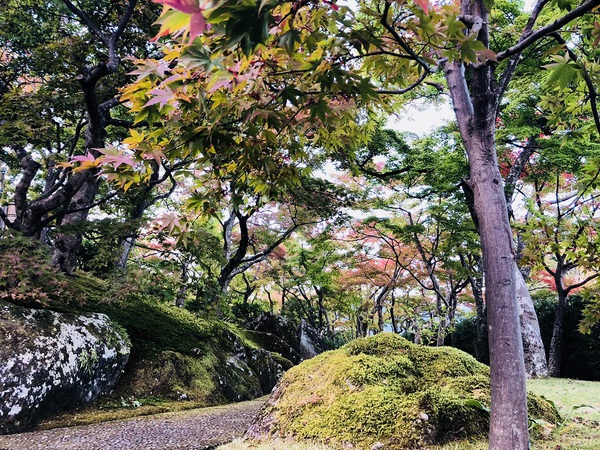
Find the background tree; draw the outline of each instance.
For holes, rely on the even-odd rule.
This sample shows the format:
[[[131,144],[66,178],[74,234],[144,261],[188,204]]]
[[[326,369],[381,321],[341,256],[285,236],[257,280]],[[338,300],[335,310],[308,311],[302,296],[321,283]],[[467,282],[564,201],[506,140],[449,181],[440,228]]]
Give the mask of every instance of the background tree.
[[[108,136],[116,139],[124,137],[122,133],[112,131],[111,127],[126,127],[132,124],[122,119],[123,110],[118,109],[117,89],[125,83],[125,71],[122,64],[124,56],[135,54],[142,56],[147,54],[152,21],[157,17],[157,8],[148,4],[139,7],[137,0],[126,2],[80,2],[78,7],[68,0],[46,2],[42,5],[28,0],[11,0],[2,4],[1,19],[3,23],[0,42],[3,53],[3,107],[0,134],[4,152],[3,161],[19,175],[13,198],[17,213],[16,219],[10,222],[4,213],[0,213],[5,225],[33,238],[44,238],[44,230],[51,226],[80,224],[84,222],[90,208],[94,206],[99,185],[96,170],[84,170],[74,174],[56,164],[69,157],[88,158],[82,155],[99,155],[98,149],[104,147]],[[54,264],[70,274],[74,270],[81,236],[71,228],[70,233],[55,233],[52,238]]]
[[[583,190],[578,192],[574,188],[575,178],[569,173],[555,173],[554,179],[544,181],[537,185],[535,202],[530,202],[531,215],[523,226],[526,234],[525,239],[526,243],[525,256],[546,272],[551,278],[551,287],[557,291],[558,299],[552,337],[549,353],[549,368],[552,376],[560,376],[564,314],[569,294],[596,279],[600,272],[600,244],[597,237],[598,217],[598,192]]]

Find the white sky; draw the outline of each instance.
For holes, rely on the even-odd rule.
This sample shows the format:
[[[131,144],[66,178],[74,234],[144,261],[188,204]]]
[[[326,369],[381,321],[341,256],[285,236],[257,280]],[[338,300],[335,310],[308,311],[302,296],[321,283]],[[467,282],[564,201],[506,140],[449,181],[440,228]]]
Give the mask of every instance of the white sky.
[[[454,120],[454,113],[449,101],[447,99],[438,104],[432,105],[433,104],[424,105],[423,102],[415,101],[412,105],[408,106],[400,113],[391,117],[388,121],[387,126],[392,129],[403,132],[411,132],[416,134],[421,137],[450,121]]]

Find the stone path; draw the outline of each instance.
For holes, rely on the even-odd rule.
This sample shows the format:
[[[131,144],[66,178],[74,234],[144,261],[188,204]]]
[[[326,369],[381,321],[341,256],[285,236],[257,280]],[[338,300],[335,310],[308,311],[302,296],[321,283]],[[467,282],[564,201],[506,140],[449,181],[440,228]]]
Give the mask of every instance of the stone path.
[[[242,435],[255,417],[266,399],[262,398],[256,400],[214,407],[155,415],[89,425],[55,429],[10,435],[0,436],[0,450],[178,450],[208,450]]]

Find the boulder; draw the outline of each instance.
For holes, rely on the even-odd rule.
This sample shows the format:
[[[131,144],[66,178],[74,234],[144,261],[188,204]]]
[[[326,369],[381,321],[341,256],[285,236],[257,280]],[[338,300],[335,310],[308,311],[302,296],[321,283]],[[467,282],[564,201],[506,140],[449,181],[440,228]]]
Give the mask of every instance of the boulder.
[[[294,326],[282,316],[266,312],[254,320],[247,324],[246,328],[251,332],[250,337],[265,349],[278,353],[295,364],[299,364],[302,360],[309,359],[326,350],[326,346],[323,341],[318,332],[303,319],[298,326]]]
[[[232,331],[219,327],[213,336],[212,345],[208,347],[199,345],[187,353],[170,350],[165,350],[138,360],[132,361],[124,378],[118,389],[120,393],[142,397],[153,396],[175,400],[188,400],[208,404],[219,404],[253,399],[269,393],[286,370],[293,366],[291,362],[275,353],[265,350],[242,338]]]
[[[0,301],[0,401],[0,434],[6,434],[25,430],[50,413],[92,401],[100,394],[111,390],[119,378],[128,359],[130,348],[129,340],[124,330],[109,319],[106,315],[93,313],[81,315],[60,313],[42,309],[29,309]]]
[[[443,444],[452,440],[484,437],[490,427],[488,410],[490,402],[489,368],[462,351],[447,347],[428,347],[416,345],[392,333],[382,333],[373,337],[354,340],[340,349],[324,353],[289,370],[284,376],[246,435],[247,440],[274,437],[329,443],[335,447],[361,449],[381,448],[390,449],[426,448],[433,444]],[[556,409],[545,400],[531,396],[529,400],[530,416],[552,422],[556,419]]]

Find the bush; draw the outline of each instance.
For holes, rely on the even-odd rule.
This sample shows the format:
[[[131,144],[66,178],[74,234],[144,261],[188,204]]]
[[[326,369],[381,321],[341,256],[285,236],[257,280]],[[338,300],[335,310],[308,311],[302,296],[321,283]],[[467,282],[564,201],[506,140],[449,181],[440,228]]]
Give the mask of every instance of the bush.
[[[24,306],[36,307],[47,306],[54,302],[63,303],[75,302],[80,303],[84,301],[80,293],[69,284],[66,276],[52,266],[48,248],[39,242],[14,232],[2,232],[0,236],[0,298],[6,301]]]

